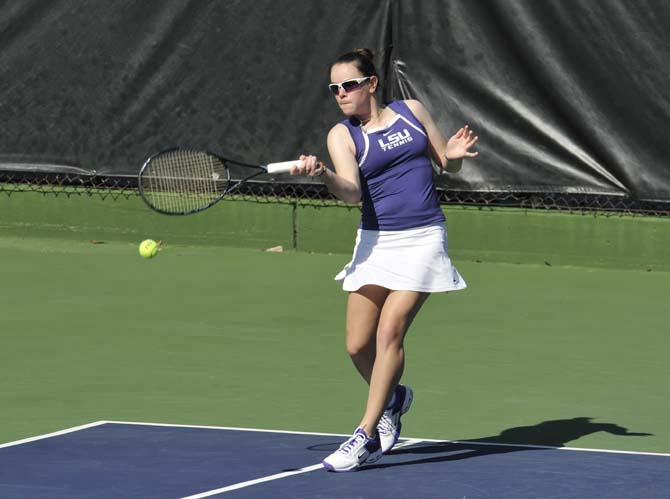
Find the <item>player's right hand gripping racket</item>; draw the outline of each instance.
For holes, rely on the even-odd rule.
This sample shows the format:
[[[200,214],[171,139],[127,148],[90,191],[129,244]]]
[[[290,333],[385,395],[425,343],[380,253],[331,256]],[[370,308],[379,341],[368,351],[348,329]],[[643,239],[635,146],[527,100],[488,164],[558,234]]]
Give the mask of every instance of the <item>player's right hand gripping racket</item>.
[[[141,197],[150,208],[161,213],[171,215],[185,215],[200,212],[214,205],[226,195],[232,193],[248,180],[263,174],[275,174],[288,172],[292,166],[299,164],[299,160],[288,161],[263,165],[254,165],[223,158],[212,153],[203,151],[177,148],[163,151],[152,156],[145,162],[139,173],[138,184]],[[228,164],[246,167],[255,170],[240,181],[232,181]]]

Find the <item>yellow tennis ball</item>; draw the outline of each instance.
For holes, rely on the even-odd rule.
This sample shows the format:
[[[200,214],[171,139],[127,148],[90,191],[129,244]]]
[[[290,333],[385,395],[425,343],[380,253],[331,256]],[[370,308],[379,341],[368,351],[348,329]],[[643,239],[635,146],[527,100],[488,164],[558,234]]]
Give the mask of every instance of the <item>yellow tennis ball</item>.
[[[144,258],[153,258],[158,252],[159,246],[157,242],[151,239],[146,239],[140,243],[139,248],[139,254]]]

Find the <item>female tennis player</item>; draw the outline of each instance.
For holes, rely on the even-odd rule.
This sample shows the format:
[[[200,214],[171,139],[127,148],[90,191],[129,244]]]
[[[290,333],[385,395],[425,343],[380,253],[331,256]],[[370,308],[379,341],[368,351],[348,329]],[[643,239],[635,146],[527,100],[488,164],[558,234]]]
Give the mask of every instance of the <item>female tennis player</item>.
[[[362,215],[352,259],[334,279],[341,280],[344,291],[349,291],[346,314],[346,348],[357,370],[369,386],[367,405],[361,420],[352,436],[322,462],[329,471],[354,471],[363,464],[375,462],[397,442],[401,428],[400,417],[409,410],[414,394],[409,387],[399,384],[404,368],[405,357],[403,343],[409,327],[430,293],[460,290],[466,288],[466,283],[452,264],[447,252],[447,234],[434,183],[431,158],[442,168],[453,172],[460,170],[463,158],[478,156],[471,149],[478,139],[466,125],[447,141],[423,105],[415,100],[395,101],[383,107],[376,94],[379,78],[368,49],[359,49],[340,56],[330,67],[330,89],[346,118],[329,131],[327,143],[335,171],[328,170],[315,156],[301,156],[302,164],[291,169],[294,175],[321,175],[329,191],[345,202],[362,202]]]

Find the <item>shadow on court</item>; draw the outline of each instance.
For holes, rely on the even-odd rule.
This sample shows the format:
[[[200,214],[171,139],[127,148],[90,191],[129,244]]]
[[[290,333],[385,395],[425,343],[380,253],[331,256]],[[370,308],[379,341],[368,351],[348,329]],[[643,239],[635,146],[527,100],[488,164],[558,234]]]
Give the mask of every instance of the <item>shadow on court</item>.
[[[597,432],[605,432],[619,436],[653,436],[653,434],[630,432],[627,428],[611,423],[594,423],[590,417],[577,417],[570,419],[545,421],[535,425],[511,428],[502,431],[499,435],[462,441],[421,443],[389,452],[387,456],[416,456],[417,459],[389,462],[364,466],[360,471],[412,465],[462,460],[489,455],[538,450],[543,450],[531,446],[554,447],[564,447],[570,442]],[[308,448],[312,450],[326,450],[324,445]],[[338,444],[333,446],[333,450],[337,449]]]
[[[523,445],[553,447],[562,447],[573,441],[588,435],[602,431],[619,436],[653,436],[653,434],[630,432],[627,428],[611,423],[594,423],[590,417],[578,417],[569,419],[547,421],[531,426],[517,427],[504,430],[497,436],[487,437],[461,442],[449,442],[412,446],[395,451],[391,451],[388,455],[403,455],[432,456],[398,463],[382,463],[366,467],[363,469],[379,469],[389,467],[438,462],[444,462],[467,459],[488,455],[534,450],[541,450],[533,447],[523,447]]]

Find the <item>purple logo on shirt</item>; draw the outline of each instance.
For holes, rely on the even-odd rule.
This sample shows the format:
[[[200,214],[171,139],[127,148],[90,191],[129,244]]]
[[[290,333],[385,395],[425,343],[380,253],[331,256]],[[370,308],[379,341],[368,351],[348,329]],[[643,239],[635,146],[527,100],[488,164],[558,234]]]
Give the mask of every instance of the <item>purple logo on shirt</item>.
[[[407,143],[411,142],[413,139],[408,130],[404,129],[403,131],[391,134],[386,137],[386,143],[383,138],[378,139],[378,142],[383,151],[387,151]]]

